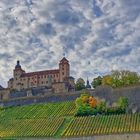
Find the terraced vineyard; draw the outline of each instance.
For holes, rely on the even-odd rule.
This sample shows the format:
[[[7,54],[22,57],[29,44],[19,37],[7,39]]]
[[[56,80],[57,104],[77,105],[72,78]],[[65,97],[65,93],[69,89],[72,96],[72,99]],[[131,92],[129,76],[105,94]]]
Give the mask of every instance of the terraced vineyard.
[[[0,137],[28,137],[43,136],[50,137],[54,136],[57,131],[64,121],[64,118],[57,118],[53,119],[33,119],[11,120],[0,121]]]
[[[64,131],[62,135],[62,136],[67,137],[82,136],[86,136],[102,134],[106,134],[121,133],[138,132],[140,132],[140,115],[138,114],[132,115],[132,114],[130,115],[115,115],[105,116],[87,117],[79,117],[72,119],[70,123]]]
[[[75,103],[73,102],[59,102],[59,103],[37,104],[25,106],[22,106],[6,108],[0,110],[0,137],[6,138],[8,137],[12,138],[17,137],[71,137],[90,136],[102,134],[126,133],[135,132],[140,132],[140,114],[133,114],[117,115],[103,116],[103,115],[91,117],[74,117],[75,107]]]
[[[13,118],[11,119],[25,119],[29,118],[27,119],[34,118],[45,118],[56,117],[73,116],[75,111],[75,103],[73,102],[68,101],[66,102],[55,103],[41,104],[37,104],[25,106],[12,107],[1,110],[0,111],[0,119],[5,119],[5,120]]]

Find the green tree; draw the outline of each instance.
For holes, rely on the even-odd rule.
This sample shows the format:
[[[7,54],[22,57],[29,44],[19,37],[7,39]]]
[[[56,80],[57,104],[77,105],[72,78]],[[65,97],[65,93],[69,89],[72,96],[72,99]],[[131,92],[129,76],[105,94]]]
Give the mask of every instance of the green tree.
[[[80,90],[85,89],[85,82],[83,78],[78,78],[80,79],[77,79],[75,86],[76,91],[77,90]]]
[[[102,80],[102,85],[108,85],[114,87],[114,88],[127,86],[134,85],[136,85],[140,83],[140,79],[139,75],[135,72],[133,72],[126,70],[118,71],[120,70],[114,70],[116,71],[112,71],[110,75],[105,75]]]
[[[135,72],[133,72],[125,70],[120,71],[116,70],[117,71],[112,71],[111,78],[112,76],[112,87],[118,87],[127,86],[139,84],[140,79],[139,75]]]
[[[105,75],[102,80],[102,85],[107,85],[111,86],[112,84],[112,79],[111,75]]]
[[[93,88],[97,88],[96,87],[101,85],[102,83],[102,79],[104,79],[100,76],[98,76],[98,77],[93,79],[92,83],[91,83]]]

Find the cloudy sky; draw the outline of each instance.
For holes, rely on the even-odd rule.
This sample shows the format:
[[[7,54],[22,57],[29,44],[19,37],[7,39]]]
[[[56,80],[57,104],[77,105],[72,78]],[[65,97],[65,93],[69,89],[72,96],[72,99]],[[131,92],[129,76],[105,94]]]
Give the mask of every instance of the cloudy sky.
[[[93,78],[99,75],[103,75],[108,73],[112,70],[119,69],[128,69],[133,71],[140,72],[140,0],[0,0],[0,85],[7,86],[7,80],[12,77],[12,71],[18,58],[21,62],[22,66],[27,72],[56,68],[58,67],[58,62],[64,55],[69,59],[71,66],[71,75],[75,77],[75,78],[82,77],[86,79],[87,76]]]

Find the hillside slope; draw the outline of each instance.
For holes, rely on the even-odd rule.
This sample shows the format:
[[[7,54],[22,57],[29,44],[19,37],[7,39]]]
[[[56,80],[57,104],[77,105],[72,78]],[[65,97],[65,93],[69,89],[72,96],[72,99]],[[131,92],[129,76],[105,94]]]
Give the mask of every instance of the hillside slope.
[[[104,134],[114,134],[121,133],[140,132],[140,114],[130,114],[118,115],[102,116],[104,115],[85,117],[74,117],[75,109],[75,103],[73,102],[63,102],[59,103],[37,104],[24,106],[5,108],[0,110],[0,136],[1,138],[34,137],[71,137],[90,136]]]

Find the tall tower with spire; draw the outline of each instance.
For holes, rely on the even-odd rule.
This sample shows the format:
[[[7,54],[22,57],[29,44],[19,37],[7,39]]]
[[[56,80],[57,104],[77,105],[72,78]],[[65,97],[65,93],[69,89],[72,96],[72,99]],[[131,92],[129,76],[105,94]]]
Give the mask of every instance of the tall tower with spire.
[[[87,77],[86,89],[91,89],[91,86]]]

